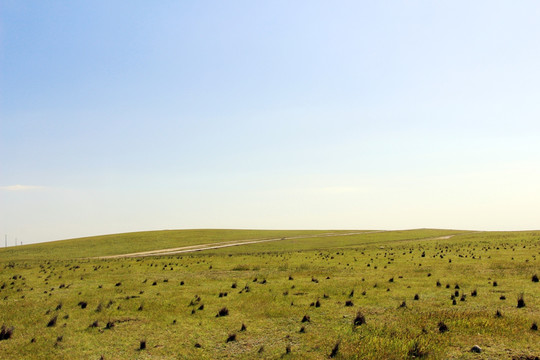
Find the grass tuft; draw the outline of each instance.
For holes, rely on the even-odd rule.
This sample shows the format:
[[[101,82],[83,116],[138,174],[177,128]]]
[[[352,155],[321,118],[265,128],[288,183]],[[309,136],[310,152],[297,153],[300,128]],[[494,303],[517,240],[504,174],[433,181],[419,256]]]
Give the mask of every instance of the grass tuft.
[[[417,340],[415,340],[411,346],[407,354],[409,357],[414,358],[422,358],[427,357],[429,353],[428,352],[421,343]]]
[[[329,355],[330,358],[332,358],[336,357],[339,351],[339,349],[340,341],[338,340],[332,349],[330,354]]]
[[[217,317],[221,317],[228,316],[229,314],[229,309],[228,311],[227,307],[224,307],[219,310],[217,315],[215,316]]]
[[[366,323],[365,317],[361,311],[359,310],[356,314],[356,315],[353,321],[353,327],[357,327],[362,325]]]
[[[6,327],[5,325],[1,325],[3,326],[0,329],[0,341],[9,339],[13,336],[14,328],[15,327]]]
[[[52,317],[49,321],[46,326],[49,327],[54,327],[56,325],[58,316],[56,315]]]
[[[438,329],[440,333],[448,332],[449,330],[448,326],[442,321],[441,320],[438,324]]]
[[[517,307],[517,308],[521,308],[525,307],[525,305],[524,294],[522,293],[518,296]]]

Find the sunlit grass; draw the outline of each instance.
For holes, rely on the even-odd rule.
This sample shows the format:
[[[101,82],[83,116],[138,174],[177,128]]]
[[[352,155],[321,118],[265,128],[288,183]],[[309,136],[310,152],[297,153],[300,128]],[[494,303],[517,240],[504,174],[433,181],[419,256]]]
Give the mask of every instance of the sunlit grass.
[[[401,359],[409,357],[442,358],[511,358],[515,356],[540,354],[540,335],[530,328],[533,322],[540,323],[540,283],[532,281],[533,274],[539,274],[540,234],[532,232],[512,233],[467,233],[458,231],[417,230],[408,232],[389,232],[342,237],[287,240],[174,256],[99,260],[80,255],[98,255],[103,238],[80,240],[81,249],[70,248],[62,253],[63,242],[48,244],[46,252],[39,254],[41,247],[20,247],[0,254],[0,323],[15,329],[9,340],[0,340],[1,359],[99,359],[102,354],[105,359],[174,359],[257,358],[326,359],[339,341],[336,358],[367,359]],[[275,233],[208,231],[199,243],[247,237],[287,236]],[[120,235],[117,241],[124,244],[126,253],[154,249],[138,245],[129,246],[128,235]],[[168,247],[196,243],[196,233],[189,233],[189,242],[177,239],[160,242]],[[365,317],[365,324],[352,326],[359,309]],[[106,254],[121,253],[121,246],[104,246]],[[479,345],[484,351],[480,354],[470,353],[472,345]],[[517,308],[519,294],[524,296],[525,307]],[[56,326],[46,327],[52,316],[57,316]],[[448,332],[439,332],[439,321],[448,326]],[[224,306],[229,315],[215,317]],[[146,340],[147,349],[139,350],[141,340]],[[448,239],[438,238],[452,233],[461,234]],[[235,341],[226,341],[231,334],[236,334]],[[87,303],[85,310],[78,304],[83,301]],[[310,322],[300,322],[306,314]],[[344,306],[350,300],[354,306]],[[495,316],[498,309],[503,316]],[[111,235],[107,241],[116,241]]]

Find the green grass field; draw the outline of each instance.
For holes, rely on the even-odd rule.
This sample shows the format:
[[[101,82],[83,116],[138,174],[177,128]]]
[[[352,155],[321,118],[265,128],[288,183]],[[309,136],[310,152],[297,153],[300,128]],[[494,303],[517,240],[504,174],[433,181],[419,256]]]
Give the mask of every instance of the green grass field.
[[[188,230],[119,234],[0,249],[0,326],[4,325],[4,336],[0,331],[0,359],[109,359],[209,359],[228,358],[251,359],[381,359],[425,358],[430,359],[533,359],[540,354],[540,333],[532,328],[540,323],[540,283],[533,281],[534,275],[540,276],[540,232],[476,232],[424,229],[347,235],[351,231],[341,231],[342,236],[323,237],[328,231]],[[101,259],[95,257],[239,240],[285,238],[281,240],[169,256]],[[473,345],[481,346],[482,353],[470,352]],[[524,298],[524,307],[518,307],[519,296]],[[216,316],[225,307],[229,314]]]

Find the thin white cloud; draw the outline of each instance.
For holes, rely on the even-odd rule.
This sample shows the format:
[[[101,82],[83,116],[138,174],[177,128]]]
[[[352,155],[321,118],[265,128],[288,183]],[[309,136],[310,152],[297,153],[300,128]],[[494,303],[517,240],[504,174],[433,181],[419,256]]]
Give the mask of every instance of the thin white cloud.
[[[0,190],[5,191],[25,191],[40,190],[46,188],[43,186],[28,185],[24,185],[16,184],[18,185],[0,186]]]

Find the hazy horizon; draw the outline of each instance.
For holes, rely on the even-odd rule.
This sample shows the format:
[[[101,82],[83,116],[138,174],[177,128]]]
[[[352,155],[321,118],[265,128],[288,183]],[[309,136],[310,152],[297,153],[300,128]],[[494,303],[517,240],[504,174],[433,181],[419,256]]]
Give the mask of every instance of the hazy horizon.
[[[257,3],[252,2],[138,3],[119,1],[24,3],[0,0],[0,236],[26,244],[103,234],[166,229],[220,228],[235,229],[396,229],[439,228],[471,230],[539,230],[540,178],[540,47],[540,4],[532,1],[504,2],[481,1],[374,3],[312,1]]]

